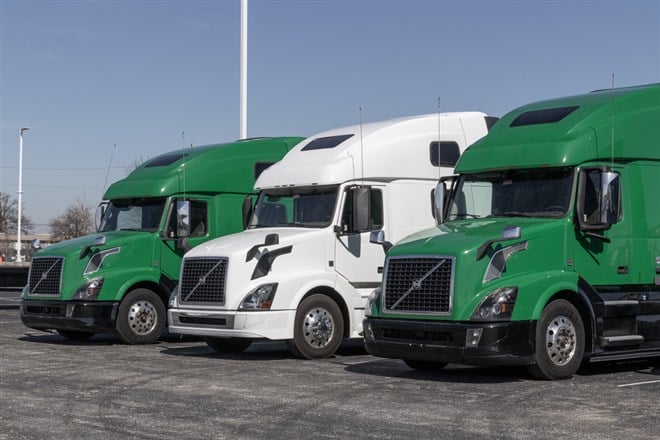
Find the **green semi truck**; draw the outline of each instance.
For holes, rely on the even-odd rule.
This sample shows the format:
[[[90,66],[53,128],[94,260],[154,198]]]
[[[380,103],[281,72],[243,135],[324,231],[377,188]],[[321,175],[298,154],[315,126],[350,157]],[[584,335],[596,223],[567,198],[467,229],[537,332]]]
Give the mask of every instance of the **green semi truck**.
[[[32,259],[27,283],[22,294],[21,319],[26,326],[47,331],[54,330],[68,339],[85,340],[97,333],[115,333],[125,344],[151,344],[160,336],[166,325],[166,307],[172,289],[177,285],[183,254],[189,249],[210,239],[242,230],[250,209],[254,183],[260,172],[281,158],[304,137],[282,137],[253,139],[181,150],[163,154],[145,162],[126,177],[110,186],[104,196],[98,230],[95,234],[59,243],[39,251]]]
[[[441,219],[437,227],[414,234],[391,248],[386,259],[381,289],[374,291],[367,306],[364,328],[366,350],[373,355],[401,359],[414,369],[440,369],[448,363],[480,365],[527,365],[533,376],[546,379],[570,378],[583,362],[645,358],[660,360],[660,199],[660,84],[642,86],[607,90],[535,103],[516,109],[497,122],[486,137],[469,147],[456,165],[456,180],[445,182],[436,189],[436,219]]]

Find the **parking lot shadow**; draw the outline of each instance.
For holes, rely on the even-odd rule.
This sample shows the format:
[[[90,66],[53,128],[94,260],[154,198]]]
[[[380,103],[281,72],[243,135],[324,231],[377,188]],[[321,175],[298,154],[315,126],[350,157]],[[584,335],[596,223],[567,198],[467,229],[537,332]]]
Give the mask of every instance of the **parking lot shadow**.
[[[56,332],[44,332],[38,333],[27,333],[23,336],[19,337],[17,340],[35,343],[62,345],[124,345],[114,334],[96,334],[88,340],[80,340],[68,339],[60,335]],[[173,334],[165,332],[158,340],[155,344],[164,343],[185,343],[197,341],[202,341],[198,337],[183,335]]]
[[[212,349],[205,344],[183,347],[166,347],[160,353],[176,356],[203,357],[210,357],[226,359],[247,360],[258,360],[267,361],[289,359],[295,359],[295,357],[289,352],[285,342],[259,341],[252,344],[246,351],[239,353],[221,353]],[[342,358],[354,356],[364,356],[366,353],[362,341],[350,340],[346,340],[341,345],[335,354],[330,359]]]
[[[470,366],[451,364],[443,368],[431,371],[423,371],[410,368],[403,361],[391,359],[373,359],[375,360],[347,366],[345,370],[353,373],[380,376],[392,378],[457,383],[499,383],[516,382],[530,379],[524,367],[492,367]]]
[[[18,338],[19,341],[34,343],[58,345],[77,346],[85,346],[102,345],[106,346],[110,345],[121,344],[121,342],[112,335],[96,335],[89,339],[83,341],[68,339],[56,333],[51,333],[46,332],[38,334],[26,334]]]
[[[534,380],[523,366],[503,367],[487,367],[450,364],[446,367],[431,371],[416,370],[409,367],[402,361],[393,359],[374,359],[374,361],[364,362],[357,364],[347,365],[346,370],[354,373],[381,376],[393,378],[404,378],[416,380],[426,380],[442,382],[489,383],[502,383]],[[614,373],[633,372],[654,376],[660,376],[660,367],[646,360],[623,362],[593,363],[585,364],[575,375],[576,377],[585,376],[609,375]]]

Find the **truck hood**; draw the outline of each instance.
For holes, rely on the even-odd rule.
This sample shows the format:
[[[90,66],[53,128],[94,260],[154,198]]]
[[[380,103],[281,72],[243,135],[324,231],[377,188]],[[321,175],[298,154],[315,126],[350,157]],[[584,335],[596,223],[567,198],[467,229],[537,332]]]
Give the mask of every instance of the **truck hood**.
[[[552,219],[534,219],[517,217],[468,220],[448,223],[416,233],[397,243],[388,253],[387,258],[449,257],[453,258],[453,308],[451,316],[442,317],[442,319],[469,320],[475,308],[487,293],[499,287],[521,285],[521,277],[538,272],[539,264],[547,271],[555,271],[568,270],[564,245],[566,234],[572,232],[573,227],[570,218]],[[482,258],[477,260],[478,249],[490,240],[501,238],[503,229],[512,226],[517,226],[521,228],[520,238],[491,243]],[[520,244],[502,263],[496,255],[500,249]],[[421,320],[429,317],[420,316]]]
[[[564,219],[554,220],[517,217],[515,218],[503,218],[479,219],[446,223],[435,227],[420,231],[405,238],[392,248],[387,256],[404,255],[414,252],[421,254],[438,254],[454,256],[462,255],[476,257],[477,249],[488,240],[500,238],[504,229],[508,227],[517,226],[521,228],[521,238],[514,240],[508,240],[500,243],[505,246],[521,241],[534,239],[548,234],[548,229],[553,229],[559,221],[564,223]],[[492,247],[498,247],[497,242]]]
[[[150,241],[152,237],[152,233],[144,231],[114,231],[93,234],[79,238],[63,241],[52,245],[37,252],[33,257],[52,257],[54,256],[79,259],[81,251],[86,247],[90,246],[101,251],[111,249],[116,247],[133,246],[139,246],[145,244]],[[106,243],[101,246],[94,246],[94,241],[100,237],[105,237]],[[86,262],[89,258],[89,255],[83,258]]]
[[[314,240],[316,236],[323,236],[327,234],[324,229],[290,228],[264,228],[250,229],[237,233],[214,239],[204,243],[194,248],[185,254],[185,258],[217,256],[232,257],[238,258],[242,257],[244,262],[248,251],[257,245],[264,244],[267,236],[275,234],[278,236],[279,243],[275,245],[263,246],[258,247],[260,251],[267,249],[272,250],[291,245],[298,245]]]
[[[335,235],[326,228],[320,229],[296,228],[263,228],[248,230],[209,241],[190,250],[184,257],[184,268],[197,264],[194,259],[217,258],[228,258],[228,264],[226,274],[226,296],[223,308],[236,310],[246,294],[260,285],[272,283],[283,283],[300,276],[301,272],[308,272],[310,268],[328,268],[327,261],[333,259]],[[286,296],[276,295],[271,310],[285,309],[288,305]],[[265,246],[266,236],[277,234],[279,243]],[[265,265],[257,263],[267,255],[273,256],[269,263]]]

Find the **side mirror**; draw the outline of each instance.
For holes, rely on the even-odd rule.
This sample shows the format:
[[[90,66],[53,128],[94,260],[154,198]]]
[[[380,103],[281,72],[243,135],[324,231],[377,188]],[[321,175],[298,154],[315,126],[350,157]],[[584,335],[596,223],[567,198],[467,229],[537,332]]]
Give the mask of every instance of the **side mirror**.
[[[253,211],[253,206],[252,199],[250,196],[246,196],[243,202],[242,207],[243,230],[244,229],[246,229],[249,224]]]
[[[602,199],[600,217],[601,215],[601,223],[605,224],[609,228],[615,222],[618,215],[619,199],[619,175],[614,172],[604,172],[601,177],[601,191]]]
[[[613,223],[617,221],[619,207],[620,181],[619,175],[615,172],[607,171],[604,167],[584,169],[580,172],[580,176],[578,188],[578,197],[576,209],[577,222],[580,230],[585,231],[600,231],[609,229]]]
[[[40,250],[41,248],[41,246],[40,239],[34,239],[32,242],[32,247],[36,250]]]
[[[190,201],[186,200],[176,200],[177,230],[177,237],[187,237],[191,235],[190,216]]]
[[[371,202],[370,198],[371,194],[371,189],[368,187],[358,187],[350,189],[353,193],[353,230],[358,231],[366,231],[369,227],[370,208]]]
[[[102,201],[97,207],[95,213],[95,223],[96,231],[100,233],[101,224],[106,210],[108,205],[108,201]]]
[[[391,242],[385,240],[385,234],[383,230],[376,231],[371,231],[369,239],[370,243],[382,245],[386,254],[393,245]]]
[[[445,183],[441,181],[437,184],[435,189],[433,193],[433,214],[437,225],[443,223],[444,219],[444,205],[445,201],[444,197],[446,189]]]

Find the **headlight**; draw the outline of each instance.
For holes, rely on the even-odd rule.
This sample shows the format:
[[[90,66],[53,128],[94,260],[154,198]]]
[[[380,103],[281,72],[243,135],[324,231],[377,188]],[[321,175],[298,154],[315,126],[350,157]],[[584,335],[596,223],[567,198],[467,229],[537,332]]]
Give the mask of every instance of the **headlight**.
[[[176,297],[178,293],[178,286],[179,285],[175,286],[171,293],[169,297],[168,306],[168,308],[171,308],[175,306],[176,301]]]
[[[473,320],[483,321],[498,320],[507,320],[511,318],[513,311],[517,294],[517,287],[506,287],[496,289],[489,293],[476,309],[471,318]]]
[[[372,291],[367,299],[365,306],[365,311],[364,309],[365,316],[372,316],[373,314],[373,308],[375,305],[376,301],[380,296],[382,292],[382,288],[378,287]]]
[[[79,288],[73,295],[73,299],[82,300],[96,300],[100,293],[104,282],[104,278],[100,277],[88,281]]]
[[[270,284],[265,284],[258,287],[251,291],[242,301],[238,309],[240,311],[270,310],[277,287],[277,283]]]

